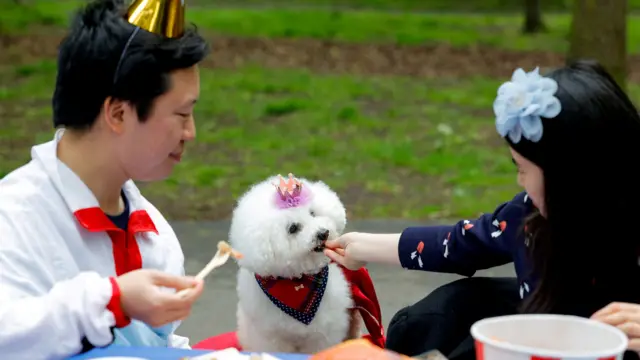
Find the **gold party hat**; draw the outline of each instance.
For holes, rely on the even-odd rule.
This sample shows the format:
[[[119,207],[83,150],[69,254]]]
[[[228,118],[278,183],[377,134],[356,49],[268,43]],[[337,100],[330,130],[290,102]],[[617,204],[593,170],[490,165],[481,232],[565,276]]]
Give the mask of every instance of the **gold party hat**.
[[[145,30],[154,33],[162,35],[169,38],[176,38],[182,36],[184,32],[184,23],[185,7],[184,0],[134,0],[127,12],[126,18],[128,22]]]

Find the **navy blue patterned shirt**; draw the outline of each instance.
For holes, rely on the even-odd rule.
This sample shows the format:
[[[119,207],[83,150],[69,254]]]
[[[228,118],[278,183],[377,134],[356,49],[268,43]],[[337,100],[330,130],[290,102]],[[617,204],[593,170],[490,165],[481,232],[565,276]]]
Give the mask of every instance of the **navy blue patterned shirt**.
[[[523,230],[525,218],[534,211],[534,206],[525,192],[516,195],[510,202],[502,203],[493,213],[484,214],[475,220],[463,220],[452,226],[436,226],[412,227],[405,229],[401,235],[398,250],[402,266],[407,269],[447,273],[455,273],[466,276],[471,276],[478,270],[490,268],[513,262],[520,286],[520,297],[524,298],[534,289],[536,280],[531,273],[531,265],[528,261],[527,252],[528,241]]]

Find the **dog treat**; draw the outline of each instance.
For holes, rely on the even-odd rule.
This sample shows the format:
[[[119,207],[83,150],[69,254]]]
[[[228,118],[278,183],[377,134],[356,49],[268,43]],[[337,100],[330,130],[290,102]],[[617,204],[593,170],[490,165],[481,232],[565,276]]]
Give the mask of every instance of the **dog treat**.
[[[220,241],[218,244],[218,251],[207,265],[196,275],[196,279],[203,280],[212,270],[225,264],[231,255],[232,256],[237,259],[241,258],[242,256],[239,252],[235,251],[228,243],[224,241]]]
[[[225,241],[219,241],[217,247],[218,247],[218,251],[222,254],[230,253],[232,257],[236,259],[240,259],[244,256],[241,253],[234,249]]]
[[[218,249],[216,253],[206,266],[194,277],[199,280],[203,280],[208,274],[216,268],[222,266],[228,261],[229,257],[233,257],[236,259],[242,259],[242,254],[231,247],[228,243],[224,241],[219,241],[217,247]],[[190,289],[184,289],[177,294],[184,297]]]

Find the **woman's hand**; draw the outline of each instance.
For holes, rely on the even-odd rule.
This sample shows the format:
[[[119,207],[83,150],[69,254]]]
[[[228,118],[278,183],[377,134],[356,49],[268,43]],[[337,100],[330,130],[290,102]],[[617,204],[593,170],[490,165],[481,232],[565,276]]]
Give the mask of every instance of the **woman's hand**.
[[[336,239],[327,241],[325,245],[325,255],[337,263],[351,270],[357,270],[365,266],[368,262],[385,264],[399,266],[400,262],[398,254],[398,246],[401,234],[377,234],[352,232],[343,235]]]
[[[354,256],[354,248],[359,245],[355,245],[355,244],[362,241],[366,234],[354,232],[344,234],[336,239],[327,241],[325,244],[324,254],[333,261],[351,270],[357,270],[365,266],[367,262],[361,261]]]
[[[593,314],[591,318],[616,327],[626,333],[629,339],[628,350],[636,351],[640,352],[640,304],[624,303],[615,303],[615,302],[608,305],[594,314]]]

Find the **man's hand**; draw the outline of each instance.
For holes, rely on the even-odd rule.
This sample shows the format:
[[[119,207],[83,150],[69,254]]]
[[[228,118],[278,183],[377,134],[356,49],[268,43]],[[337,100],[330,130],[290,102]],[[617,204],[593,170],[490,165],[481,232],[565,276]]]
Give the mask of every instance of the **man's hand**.
[[[594,314],[593,314],[591,318],[616,327],[626,333],[629,339],[628,350],[639,351],[640,353],[640,305],[629,303],[611,303]]]
[[[154,270],[141,269],[120,276],[116,279],[121,293],[121,303],[123,310],[127,316],[145,323],[153,327],[159,327],[175,321],[182,320],[190,315],[192,304],[201,296],[203,289],[203,282],[190,277],[183,277],[171,275]],[[160,287],[176,289],[176,293],[163,292]],[[183,296],[178,296],[177,292],[184,289],[192,289]]]

